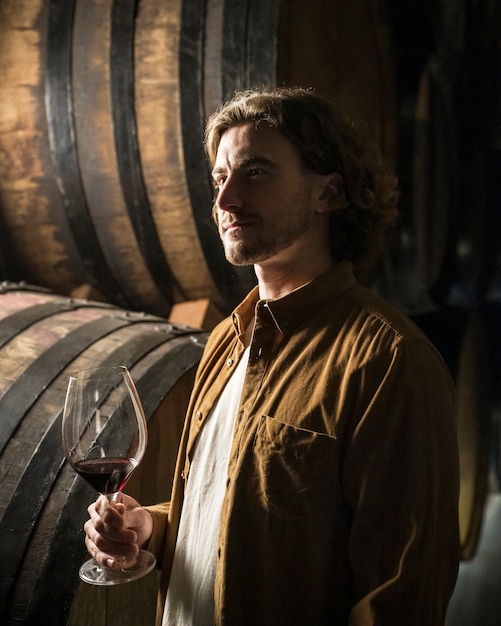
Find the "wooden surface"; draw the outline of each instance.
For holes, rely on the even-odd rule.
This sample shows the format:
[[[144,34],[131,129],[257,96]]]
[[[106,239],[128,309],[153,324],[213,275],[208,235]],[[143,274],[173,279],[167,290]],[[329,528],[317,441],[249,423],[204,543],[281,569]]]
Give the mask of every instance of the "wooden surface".
[[[250,268],[231,268],[226,261],[211,214],[213,192],[202,144],[205,118],[248,79],[265,82],[274,75],[275,39],[261,41],[262,33],[276,30],[277,8],[261,0],[255,0],[249,10],[240,10],[248,2],[205,3],[156,0],[112,2],[108,0],[2,0],[0,7],[0,185],[2,229],[0,245],[0,261],[3,277],[13,281],[23,280],[68,294],[88,282],[103,299],[126,308],[167,316],[173,303],[207,298],[224,312],[229,312],[256,280]],[[204,80],[205,52],[214,63]],[[257,30],[248,26],[257,17],[264,22]],[[226,36],[241,31],[243,41]]]
[[[0,581],[0,622],[6,626],[17,624],[66,623],[79,582],[77,569],[86,557],[82,527],[88,516],[85,509],[97,494],[65,463],[61,440],[61,415],[69,374],[80,369],[110,363],[127,365],[136,384],[148,421],[149,440],[146,455],[128,483],[128,491],[144,504],[168,499],[177,449],[195,371],[207,334],[187,327],[177,327],[158,317],[133,313],[114,307],[93,302],[73,300],[31,288],[1,285],[0,292],[0,557],[3,566]],[[72,612],[74,624],[88,625],[94,621],[77,621],[91,610],[108,620],[115,619],[117,605],[121,602],[131,610],[120,614],[119,623],[136,626],[139,607],[146,613],[156,592],[157,581],[153,574],[136,585],[108,594],[94,591],[89,600],[87,588],[76,595],[84,601]]]
[[[379,147],[390,162],[395,164],[397,141],[396,112],[396,87],[388,17],[383,3],[378,0],[308,0],[291,0],[282,3],[278,47],[277,79],[296,85],[314,87],[322,94],[339,102],[346,114],[368,140]]]

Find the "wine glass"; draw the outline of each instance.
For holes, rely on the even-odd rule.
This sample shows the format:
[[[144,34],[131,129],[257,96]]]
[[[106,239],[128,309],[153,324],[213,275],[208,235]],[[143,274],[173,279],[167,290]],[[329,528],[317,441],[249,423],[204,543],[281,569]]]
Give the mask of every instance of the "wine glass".
[[[111,501],[115,501],[131,474],[143,457],[147,443],[147,424],[136,388],[127,368],[123,366],[102,366],[80,371],[71,376],[69,380],[62,419],[62,439],[66,457],[73,469],[93,487]],[[141,549],[134,563],[124,559],[122,569],[112,569],[102,566],[93,559],[86,561],[81,567],[79,573],[81,579],[88,583],[98,585],[114,585],[138,579],[152,570],[156,563],[154,555]]]

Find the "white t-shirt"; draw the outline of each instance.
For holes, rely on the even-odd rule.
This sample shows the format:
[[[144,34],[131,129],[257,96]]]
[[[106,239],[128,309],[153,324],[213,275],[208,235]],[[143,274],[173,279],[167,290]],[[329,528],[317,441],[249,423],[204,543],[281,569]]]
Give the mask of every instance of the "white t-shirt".
[[[212,410],[198,438],[187,482],[175,552],[162,623],[163,626],[214,626],[214,584],[221,510],[226,486],[228,463],[235,423],[247,366],[249,349],[246,349],[232,376],[226,385],[218,401]]]

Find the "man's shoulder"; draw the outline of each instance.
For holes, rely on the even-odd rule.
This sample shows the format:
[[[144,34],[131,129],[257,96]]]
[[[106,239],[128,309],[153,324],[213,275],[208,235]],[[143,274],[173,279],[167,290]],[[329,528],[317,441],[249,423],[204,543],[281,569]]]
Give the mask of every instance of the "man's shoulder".
[[[388,333],[393,334],[395,338],[427,340],[426,336],[410,317],[408,313],[399,306],[385,298],[375,290],[356,284],[345,291],[342,296],[346,307],[351,310],[353,315],[357,315],[359,322],[367,328],[373,328],[386,329]]]

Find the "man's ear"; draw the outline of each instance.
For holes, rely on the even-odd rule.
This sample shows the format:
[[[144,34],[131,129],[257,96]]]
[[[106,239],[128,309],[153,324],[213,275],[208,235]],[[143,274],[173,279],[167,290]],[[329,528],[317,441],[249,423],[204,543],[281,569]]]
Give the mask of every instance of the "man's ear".
[[[317,207],[317,213],[323,213],[330,212],[343,201],[345,196],[344,191],[344,181],[342,175],[336,171],[330,174],[322,176],[322,189]]]

